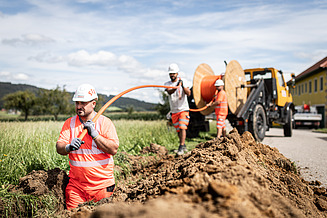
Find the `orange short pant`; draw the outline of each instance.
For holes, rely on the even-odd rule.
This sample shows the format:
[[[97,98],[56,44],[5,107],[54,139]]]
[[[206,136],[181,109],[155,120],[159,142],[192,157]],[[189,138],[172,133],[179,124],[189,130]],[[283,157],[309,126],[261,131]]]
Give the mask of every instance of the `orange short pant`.
[[[217,119],[217,129],[224,129],[225,127],[225,121],[227,116],[223,115],[216,115]]]
[[[185,129],[186,130],[189,123],[189,111],[181,111],[183,112],[173,113],[172,114],[172,121],[175,128],[177,132],[180,132],[181,129]]]
[[[110,197],[113,193],[115,186],[115,185],[103,189],[95,190],[90,190],[86,191],[76,186],[74,186],[69,183],[66,188],[65,194],[66,198],[66,206],[68,210],[78,207],[78,205],[84,202],[94,200],[92,201],[96,202],[104,198],[106,198]]]

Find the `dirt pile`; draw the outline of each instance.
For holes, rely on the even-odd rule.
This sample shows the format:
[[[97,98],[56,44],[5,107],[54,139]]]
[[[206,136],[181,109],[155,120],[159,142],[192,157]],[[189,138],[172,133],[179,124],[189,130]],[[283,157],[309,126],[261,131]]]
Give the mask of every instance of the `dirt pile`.
[[[152,216],[151,207],[147,206],[149,200],[164,196],[166,197],[159,200],[179,198],[178,203],[166,203],[177,208],[183,208],[186,203],[194,208],[202,208],[208,218],[215,215],[219,217],[327,217],[327,196],[326,189],[322,189],[312,186],[297,175],[295,166],[276,149],[260,143],[255,142],[251,134],[247,132],[240,136],[234,129],[229,135],[221,140],[213,140],[200,144],[190,152],[182,156],[176,158],[172,155],[163,155],[155,162],[150,162],[146,165],[134,165],[132,183],[119,184],[111,202],[142,202],[149,208],[148,213]],[[121,210],[120,215],[129,216],[129,210]],[[189,211],[186,216],[194,213]],[[108,211],[112,205],[107,205]]]
[[[167,150],[162,146],[153,144],[142,151],[156,154],[155,156],[143,157],[128,156],[132,172],[128,179],[117,184],[117,188],[111,198],[102,200],[95,205],[86,204],[70,211],[61,211],[58,216],[69,217],[105,217],[109,216],[116,217],[327,217],[327,189],[317,187],[318,182],[309,183],[303,180],[296,172],[295,166],[276,149],[254,141],[252,135],[246,131],[241,137],[234,128],[228,136],[219,140],[212,140],[200,144],[193,150],[181,156],[177,157],[168,154]],[[57,189],[60,200],[64,195],[64,182],[47,188]]]

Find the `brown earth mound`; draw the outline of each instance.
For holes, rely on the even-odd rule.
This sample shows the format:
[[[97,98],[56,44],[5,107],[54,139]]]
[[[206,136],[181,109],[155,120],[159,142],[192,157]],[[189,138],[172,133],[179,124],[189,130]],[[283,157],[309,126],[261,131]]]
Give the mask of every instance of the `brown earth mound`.
[[[47,194],[50,190],[58,197],[60,206],[57,215],[63,217],[182,217],[327,217],[327,189],[317,187],[318,182],[310,183],[303,180],[296,172],[295,166],[276,149],[254,141],[252,135],[246,131],[241,137],[234,128],[228,136],[219,140],[213,140],[200,144],[193,150],[181,156],[169,155],[164,147],[154,144],[144,149],[143,153],[150,152],[156,155],[145,157],[127,156],[132,167],[132,173],[127,180],[119,182],[112,198],[102,200],[95,205],[88,203],[70,211],[62,210],[64,206],[64,190],[67,176],[64,172],[57,169],[50,171],[34,171],[22,179],[18,189],[37,195]],[[32,184],[37,180],[39,184]]]

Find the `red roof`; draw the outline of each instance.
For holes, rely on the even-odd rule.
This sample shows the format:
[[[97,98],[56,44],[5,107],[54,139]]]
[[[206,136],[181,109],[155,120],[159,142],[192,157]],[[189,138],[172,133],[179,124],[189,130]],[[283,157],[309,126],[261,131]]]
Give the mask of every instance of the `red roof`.
[[[326,61],[320,65],[320,67],[325,68],[327,67],[327,61]]]
[[[327,68],[327,55],[326,57],[319,61],[315,64],[304,71],[295,77],[297,79],[298,79],[304,76],[309,74],[314,71],[320,68]]]

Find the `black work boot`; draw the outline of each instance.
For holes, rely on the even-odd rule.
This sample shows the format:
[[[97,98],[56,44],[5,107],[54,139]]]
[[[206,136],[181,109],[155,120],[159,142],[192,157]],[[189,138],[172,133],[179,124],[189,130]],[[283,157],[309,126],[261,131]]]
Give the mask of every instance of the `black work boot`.
[[[183,147],[182,148],[184,152],[187,152],[188,151],[185,144],[181,146]]]
[[[177,155],[181,155],[185,153],[184,152],[183,145],[179,145],[178,152],[177,150]]]

